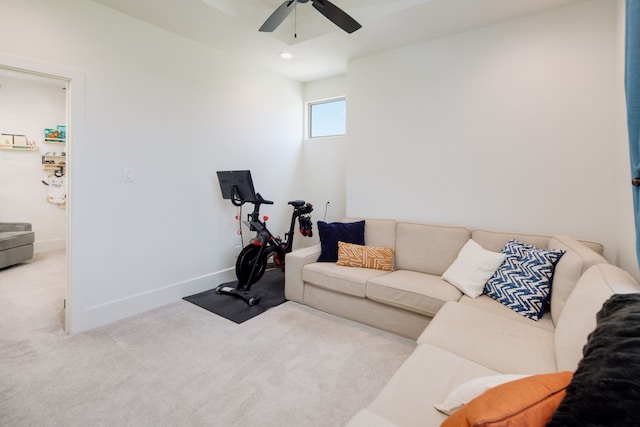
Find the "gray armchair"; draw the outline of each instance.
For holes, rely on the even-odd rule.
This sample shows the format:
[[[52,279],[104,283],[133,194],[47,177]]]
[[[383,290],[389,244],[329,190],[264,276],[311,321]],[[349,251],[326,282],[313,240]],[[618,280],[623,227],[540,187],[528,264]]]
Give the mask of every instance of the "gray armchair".
[[[0,223],[0,269],[22,262],[29,260],[33,257],[34,243],[34,233],[30,223]]]

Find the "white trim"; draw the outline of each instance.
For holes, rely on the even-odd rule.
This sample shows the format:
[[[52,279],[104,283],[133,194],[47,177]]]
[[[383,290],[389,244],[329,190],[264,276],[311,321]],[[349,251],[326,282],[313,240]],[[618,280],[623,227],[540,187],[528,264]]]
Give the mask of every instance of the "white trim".
[[[58,239],[52,239],[36,241],[34,243],[34,253],[41,253],[65,249],[66,247],[66,238],[60,238]]]
[[[232,268],[196,277],[164,286],[159,288],[137,293],[137,294],[113,300],[87,307],[77,314],[82,327],[76,332],[81,332],[87,330],[122,319],[181,300],[184,295],[191,295],[211,289],[222,283],[226,283],[235,280],[235,269]]]

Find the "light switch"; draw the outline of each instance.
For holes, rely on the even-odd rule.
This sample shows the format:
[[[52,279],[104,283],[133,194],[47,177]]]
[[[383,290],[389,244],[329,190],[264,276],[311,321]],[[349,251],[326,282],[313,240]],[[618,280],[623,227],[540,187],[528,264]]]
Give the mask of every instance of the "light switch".
[[[135,169],[130,167],[126,167],[128,168],[124,168],[123,180],[126,182],[134,182],[136,178],[135,173]]]

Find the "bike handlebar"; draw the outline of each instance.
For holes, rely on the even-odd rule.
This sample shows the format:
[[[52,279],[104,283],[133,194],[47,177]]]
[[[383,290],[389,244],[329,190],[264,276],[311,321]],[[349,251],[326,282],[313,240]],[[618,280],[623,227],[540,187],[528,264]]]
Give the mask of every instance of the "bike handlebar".
[[[241,206],[248,202],[254,204],[258,209],[261,204],[271,205],[275,202],[268,200],[264,199],[259,193],[256,193],[256,200],[246,200],[240,197],[239,192],[238,194],[237,189],[234,185],[233,190],[233,194],[231,198],[231,201],[234,206]]]
[[[271,205],[275,203],[274,202],[269,200],[264,199],[260,194],[261,193],[256,193],[257,201],[257,203]],[[256,202],[251,202],[255,204],[256,204]]]

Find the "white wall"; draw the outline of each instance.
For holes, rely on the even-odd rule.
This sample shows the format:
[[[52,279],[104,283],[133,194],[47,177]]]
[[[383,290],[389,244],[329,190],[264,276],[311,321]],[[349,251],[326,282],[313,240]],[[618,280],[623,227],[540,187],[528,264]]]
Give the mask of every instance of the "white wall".
[[[315,210],[313,214],[314,226],[319,219],[329,222],[344,219],[346,212],[346,140],[345,136],[332,137],[305,139],[303,151],[304,161],[305,185],[305,194],[314,204]],[[346,95],[346,75],[305,83],[304,88],[304,97],[305,105],[311,102],[340,97]],[[316,238],[307,241],[317,243],[317,228],[313,228]],[[329,198],[330,205],[325,204]]]
[[[79,0],[0,0],[0,13],[7,18],[2,32],[21,36],[0,38],[0,53],[76,70],[84,76],[84,109],[75,122],[80,121],[85,132],[70,143],[71,252],[71,332],[77,332],[158,306],[232,279],[237,241],[234,206],[221,198],[215,171],[251,168],[257,190],[277,204],[262,211],[273,218],[273,227],[284,229],[289,211],[287,204],[299,172],[302,128],[302,85],[238,61],[222,53],[91,2]],[[136,182],[123,182],[123,168],[135,168]]]
[[[345,77],[303,85],[234,60],[229,56],[91,2],[79,0],[0,0],[4,32],[21,37],[0,37],[0,55],[73,69],[83,111],[74,118],[79,132],[71,147],[71,330],[77,332],[170,302],[231,278],[237,240],[234,208],[220,196],[215,170],[251,168],[257,190],[277,203],[264,209],[275,229],[286,229],[290,210],[285,201],[304,197],[317,204],[314,220],[321,219],[323,199],[329,195],[335,204],[328,212],[327,220],[337,220],[345,215],[425,220],[510,230],[550,233],[562,232],[605,243],[610,261],[631,262],[628,250],[633,225],[622,211],[630,205],[630,192],[618,188],[628,185],[624,152],[626,140],[620,126],[619,25],[615,2],[598,0],[352,61]],[[302,145],[303,101],[345,94],[348,98],[347,140],[315,141]],[[134,167],[137,179],[132,183],[122,182],[123,168]],[[346,197],[341,183],[346,179]]]
[[[42,152],[65,151],[60,145],[43,144],[44,129],[66,123],[66,100],[65,81],[47,81],[30,77],[19,78],[3,72],[0,76],[0,131],[4,133],[25,134],[30,141],[35,141],[38,147],[38,151],[0,151],[0,222],[30,222],[35,233],[35,252],[41,252],[65,247],[66,235],[65,222],[66,212],[56,205],[46,202],[47,187],[41,182],[52,172],[43,170],[41,159]]]
[[[619,134],[620,88],[618,3],[605,0],[595,0],[351,61],[348,70],[348,111],[347,212],[348,216],[388,217],[460,224],[494,229],[546,233],[564,233],[605,243],[607,258],[613,262],[628,260],[629,241],[620,237],[634,233],[625,210],[629,208],[628,175],[617,171],[629,169],[623,154],[626,142]]]

